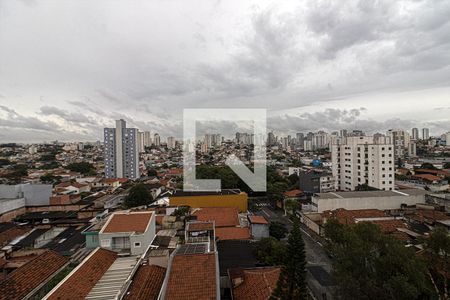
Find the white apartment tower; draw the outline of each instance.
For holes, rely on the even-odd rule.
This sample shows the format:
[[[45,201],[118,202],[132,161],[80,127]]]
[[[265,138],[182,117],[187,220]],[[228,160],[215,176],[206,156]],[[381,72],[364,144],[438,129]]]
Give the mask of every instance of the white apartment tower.
[[[116,128],[104,128],[104,144],[105,148],[104,152],[105,170],[105,178],[126,178],[135,179],[140,177],[139,170],[138,133],[138,129],[134,128],[126,128],[126,122],[121,119],[116,121]]]
[[[403,130],[399,129],[392,129],[387,132],[387,135],[391,137],[391,140],[394,147],[394,155],[396,159],[399,158],[403,158],[409,152],[411,139],[409,133]]]
[[[360,136],[358,137],[346,137],[333,141],[332,148],[332,171],[333,175],[336,179],[336,190],[350,191],[355,189],[358,185],[366,184],[372,187],[382,190],[394,190],[394,148],[389,137],[378,137],[375,142],[372,136]]]

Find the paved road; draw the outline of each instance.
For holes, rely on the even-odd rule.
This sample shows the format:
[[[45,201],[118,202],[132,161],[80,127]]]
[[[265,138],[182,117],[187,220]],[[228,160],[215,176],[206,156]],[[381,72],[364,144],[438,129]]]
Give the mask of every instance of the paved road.
[[[307,282],[309,287],[316,298],[317,299],[324,299],[328,300],[332,299],[333,288],[330,274],[331,270],[331,261],[323,248],[323,240],[301,223],[301,230],[303,239],[305,243],[305,248],[307,263]],[[290,230],[292,229],[292,221],[284,215],[282,211],[276,211],[268,207],[263,207],[257,214],[262,215],[267,218],[270,222],[274,222],[274,221],[282,223]]]

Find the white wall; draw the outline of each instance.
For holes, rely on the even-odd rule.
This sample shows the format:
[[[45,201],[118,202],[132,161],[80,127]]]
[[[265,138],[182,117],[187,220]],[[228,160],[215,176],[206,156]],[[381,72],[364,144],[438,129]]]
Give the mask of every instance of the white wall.
[[[313,196],[312,201],[317,207],[317,212],[321,213],[322,212],[328,210],[334,210],[339,208],[343,208],[348,210],[369,209],[378,209],[382,210],[397,209],[401,208],[401,204],[414,205],[417,203],[425,203],[425,195],[411,195],[407,196],[399,195],[398,196],[376,197],[366,197],[344,198],[336,198],[326,199],[320,198]]]

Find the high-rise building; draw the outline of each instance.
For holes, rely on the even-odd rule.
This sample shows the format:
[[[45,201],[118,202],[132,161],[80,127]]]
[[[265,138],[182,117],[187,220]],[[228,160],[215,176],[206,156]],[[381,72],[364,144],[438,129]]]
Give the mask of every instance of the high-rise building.
[[[144,132],[138,132],[138,149],[139,153],[145,152],[144,139]]]
[[[154,136],[153,142],[155,146],[159,147],[161,143],[160,142],[160,137],[158,133],[155,133]]]
[[[144,135],[143,140],[144,147],[150,147],[152,144],[151,134],[150,131],[144,131]]]
[[[273,146],[277,144],[275,143],[277,143],[276,138],[273,132],[269,132],[268,135],[267,145],[269,146]]]
[[[450,131],[445,134],[446,146],[450,146]]]
[[[422,139],[424,140],[428,140],[430,136],[429,135],[429,129],[427,128],[423,128],[422,131]]]
[[[387,135],[390,137],[394,147],[394,155],[396,159],[401,158],[402,158],[409,152],[410,142],[410,137],[409,133],[403,130],[399,129],[392,129],[387,132]]]
[[[104,143],[105,151],[104,155],[105,165],[105,178],[128,178],[135,179],[140,177],[139,171],[138,134],[138,130],[135,128],[127,128],[125,120],[116,120],[116,128],[104,128]]]
[[[419,132],[418,128],[412,128],[412,137],[411,135],[412,140],[419,140]]]
[[[167,140],[167,148],[170,149],[174,149],[176,145],[176,141],[174,137],[168,137]]]
[[[336,143],[332,145],[332,169],[333,177],[336,178],[336,190],[343,190],[347,191],[354,190],[359,185],[367,184],[369,186],[382,190],[394,190],[394,148],[389,138],[384,140],[379,138],[376,144],[372,136],[361,136],[359,137],[349,137],[342,139],[336,139]]]

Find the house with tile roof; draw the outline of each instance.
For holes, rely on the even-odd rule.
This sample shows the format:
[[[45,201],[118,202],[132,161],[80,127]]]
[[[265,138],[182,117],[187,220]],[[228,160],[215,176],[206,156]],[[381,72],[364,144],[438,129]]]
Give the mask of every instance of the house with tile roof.
[[[154,265],[141,265],[134,276],[130,287],[125,295],[124,300],[137,300],[141,299],[154,300],[158,299],[165,276],[166,268],[160,266]]]
[[[269,237],[269,223],[263,216],[255,215],[249,215],[248,218],[250,226],[250,228],[251,236],[255,239],[259,239],[267,237]]]
[[[197,221],[215,221],[215,228],[219,227],[238,226],[239,224],[239,217],[238,219],[239,209],[236,207],[205,207],[201,208],[197,208],[193,210],[192,215],[197,217]]]
[[[244,269],[240,268],[230,269],[228,272],[232,287],[233,300],[245,300],[249,299],[256,300],[266,300],[270,298],[275,288],[281,271],[279,267],[264,267],[262,268],[252,268]]]
[[[66,267],[69,261],[68,259],[51,250],[47,250],[6,276],[4,280],[0,281],[0,300],[9,300],[30,299],[36,295],[44,285]]]
[[[142,255],[150,245],[155,236],[155,213],[151,211],[141,211],[137,212],[123,211],[113,213],[98,234],[100,243],[100,247],[110,250],[122,253],[128,253],[132,255]]]
[[[219,274],[218,257],[217,252],[207,252],[206,247],[202,247],[197,244],[186,244],[173,253],[163,285],[160,299],[166,300],[211,299],[220,299],[220,287]]]

